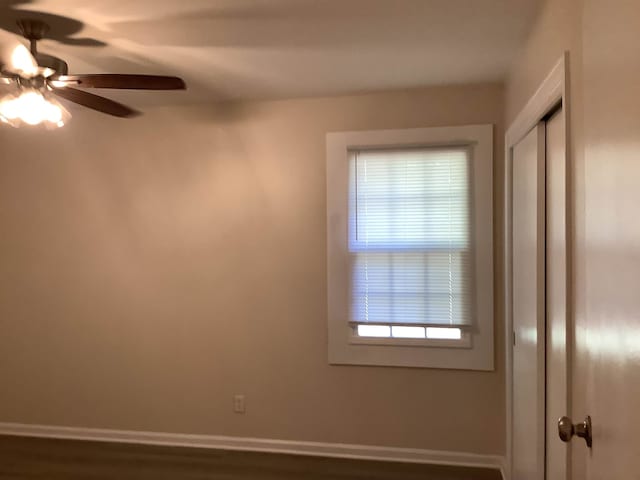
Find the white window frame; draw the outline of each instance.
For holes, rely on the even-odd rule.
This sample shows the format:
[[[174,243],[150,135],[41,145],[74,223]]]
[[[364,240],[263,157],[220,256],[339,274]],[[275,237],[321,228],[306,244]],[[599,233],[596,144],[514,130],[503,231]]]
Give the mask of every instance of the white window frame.
[[[371,365],[493,371],[494,366],[493,267],[493,126],[489,125],[341,132],[327,133],[327,242],[328,352],[329,363],[337,365]],[[471,151],[473,233],[475,242],[475,316],[472,329],[463,331],[462,340],[403,339],[358,337],[349,321],[350,283],[348,240],[349,212],[349,160],[350,150],[417,146],[468,146]]]

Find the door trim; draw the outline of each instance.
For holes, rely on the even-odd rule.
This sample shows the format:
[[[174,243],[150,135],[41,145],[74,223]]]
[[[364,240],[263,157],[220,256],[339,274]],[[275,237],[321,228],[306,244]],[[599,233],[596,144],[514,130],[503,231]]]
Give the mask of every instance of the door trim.
[[[505,160],[503,186],[504,190],[504,258],[503,286],[504,298],[506,375],[505,383],[506,405],[506,467],[505,475],[507,480],[511,479],[512,463],[513,399],[513,329],[512,306],[512,238],[511,234],[512,196],[511,188],[513,148],[532,129],[561,103],[564,109],[566,161],[569,165],[570,138],[569,120],[571,115],[569,104],[569,53],[565,52],[510,126],[505,134]],[[567,230],[571,224],[569,185],[567,185],[566,218]],[[567,287],[567,319],[571,317],[570,301],[572,289],[569,281]],[[571,250],[567,247],[567,279],[570,278]],[[568,352],[571,338],[567,330],[567,346]],[[568,406],[571,399],[567,398]],[[570,376],[567,381],[570,385]],[[567,174],[567,180],[571,175]],[[570,364],[568,359],[568,369]]]

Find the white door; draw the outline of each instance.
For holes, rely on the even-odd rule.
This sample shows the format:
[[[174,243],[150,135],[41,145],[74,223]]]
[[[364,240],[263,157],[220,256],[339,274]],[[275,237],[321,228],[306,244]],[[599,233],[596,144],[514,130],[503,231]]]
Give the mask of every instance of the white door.
[[[573,379],[577,388],[572,416],[574,423],[582,422],[587,414],[593,420],[593,447],[589,450],[581,438],[573,438],[572,447],[575,459],[573,473],[574,480],[640,480],[640,103],[640,56],[638,39],[640,30],[640,2],[636,0],[586,0],[584,4],[584,49],[580,64],[584,61],[583,83],[584,115],[577,120],[583,120],[584,158],[576,157],[582,175],[575,175],[576,190],[584,196],[584,205],[578,193],[576,240],[577,245],[576,272],[575,358],[579,374]]]
[[[566,325],[567,303],[567,217],[566,148],[563,110],[559,110],[551,117],[537,125],[513,150],[512,162],[512,253],[513,331],[514,335],[513,356],[512,480],[567,480],[568,448],[558,437],[557,420],[568,413],[568,374]]]
[[[512,310],[514,341],[513,350],[513,391],[512,480],[545,480],[545,257],[545,124],[541,123],[530,132],[513,150],[512,171]]]

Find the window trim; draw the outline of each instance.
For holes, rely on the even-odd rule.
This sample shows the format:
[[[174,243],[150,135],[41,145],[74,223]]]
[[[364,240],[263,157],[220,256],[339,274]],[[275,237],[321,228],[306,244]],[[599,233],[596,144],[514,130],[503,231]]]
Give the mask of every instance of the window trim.
[[[326,138],[327,154],[327,281],[328,303],[328,356],[330,365],[371,365],[475,370],[494,370],[493,267],[493,124],[452,127],[414,128],[410,129],[339,132],[328,133]],[[350,282],[348,255],[349,187],[349,154],[354,149],[391,148],[414,146],[470,146],[472,153],[472,216],[474,224],[476,292],[475,297],[477,315],[472,328],[468,329],[470,340],[464,346],[457,340],[453,346],[450,341],[366,338],[354,336],[348,317]]]

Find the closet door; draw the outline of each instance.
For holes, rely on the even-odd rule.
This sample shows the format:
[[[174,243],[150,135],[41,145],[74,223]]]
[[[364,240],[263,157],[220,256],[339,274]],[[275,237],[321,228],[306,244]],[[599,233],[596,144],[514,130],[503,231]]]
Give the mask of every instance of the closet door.
[[[540,123],[513,148],[512,165],[512,238],[513,346],[513,391],[512,480],[545,480],[545,256],[545,123]]]
[[[568,451],[569,445],[561,441],[558,432],[558,419],[564,416],[570,416],[569,403],[567,329],[568,256],[567,251],[567,201],[566,150],[564,112],[560,110],[547,120],[546,125],[546,288],[546,462],[546,480],[566,480],[568,471]]]

